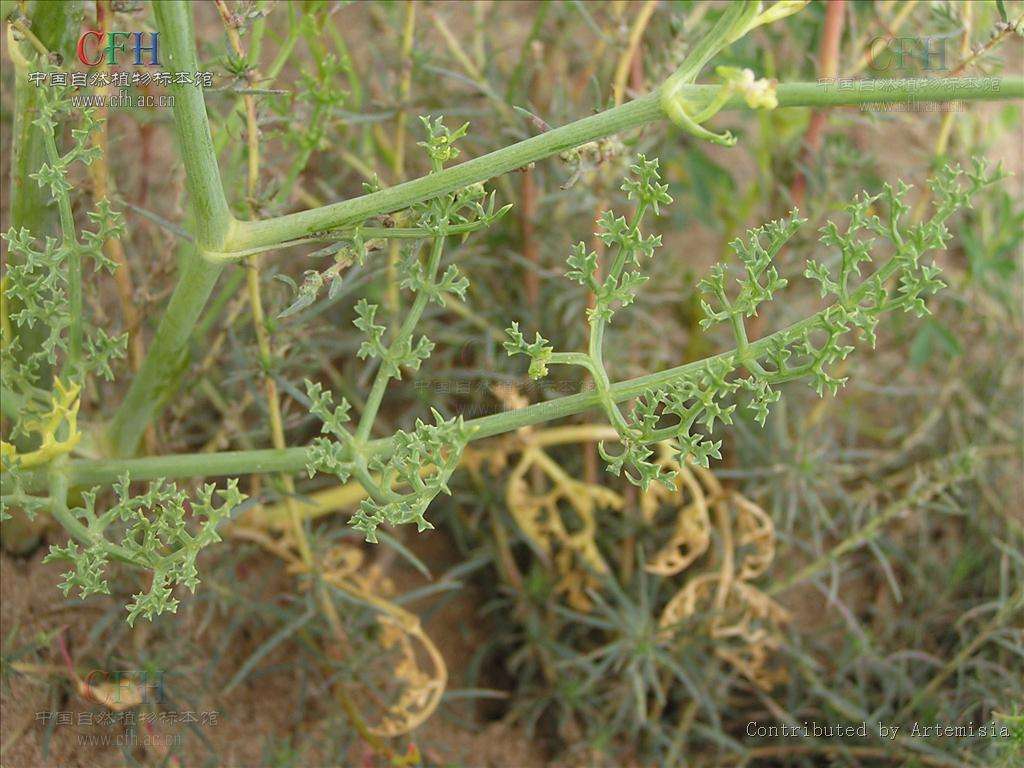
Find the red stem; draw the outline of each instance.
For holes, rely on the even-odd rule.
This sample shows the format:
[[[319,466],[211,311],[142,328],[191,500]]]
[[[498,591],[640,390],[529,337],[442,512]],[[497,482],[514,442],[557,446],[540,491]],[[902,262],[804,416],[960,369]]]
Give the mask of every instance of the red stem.
[[[838,70],[839,52],[844,22],[845,0],[827,0],[823,31],[819,53],[819,77],[824,79],[836,77]],[[804,138],[800,158],[800,167],[806,167],[820,149],[828,112],[820,110],[812,112]],[[807,181],[803,171],[798,169],[791,190],[792,203],[798,207],[802,206],[806,192]]]

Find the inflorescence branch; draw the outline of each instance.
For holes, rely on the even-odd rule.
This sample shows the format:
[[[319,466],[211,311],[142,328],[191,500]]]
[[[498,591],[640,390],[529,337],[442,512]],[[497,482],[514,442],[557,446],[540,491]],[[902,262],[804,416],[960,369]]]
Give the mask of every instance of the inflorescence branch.
[[[423,516],[432,499],[440,492],[451,493],[446,482],[456,467],[469,434],[461,417],[446,419],[433,409],[433,425],[418,419],[412,431],[399,430],[393,437],[393,450],[388,457],[365,450],[389,381],[402,378],[402,371],[417,371],[435,345],[423,334],[414,341],[414,331],[430,301],[445,306],[445,295],[455,295],[464,300],[469,281],[454,264],[440,271],[446,240],[454,230],[462,235],[488,225],[504,215],[511,206],[495,209],[493,193],[488,196],[482,185],[473,185],[414,206],[415,229],[432,242],[426,263],[421,259],[417,242],[406,248],[400,266],[400,287],[415,295],[412,305],[394,337],[387,341],[386,327],[375,322],[379,306],[360,299],[356,306],[355,326],[366,336],[357,353],[359,359],[374,358],[378,366],[371,391],[354,434],[346,426],[350,405],[345,401],[334,407],[332,395],[313,382],[306,382],[312,412],[323,422],[322,431],[334,437],[315,439],[306,465],[311,476],[320,470],[337,475],[343,482],[354,475],[369,493],[352,520],[354,526],[365,533],[368,541],[376,541],[375,529],[382,523],[397,524],[415,522],[420,531],[433,527]],[[428,139],[418,144],[424,148],[436,173],[459,154],[454,142],[466,134],[467,124],[451,132],[439,119],[421,118]]]
[[[730,243],[739,265],[716,264],[701,284],[704,330],[720,323],[728,325],[737,342],[734,351],[711,358],[668,381],[640,392],[629,415],[622,413],[613,397],[602,355],[603,331],[617,309],[631,304],[646,278],[639,269],[660,245],[660,237],[644,237],[639,227],[645,213],[671,201],[659,180],[657,162],[640,156],[623,188],[637,208],[631,223],[606,211],[598,221],[598,237],[618,249],[610,272],[602,282],[597,277],[597,258],[581,241],[569,255],[567,277],[595,291],[595,306],[589,310],[590,340],[587,352],[558,352],[539,334],[529,343],[516,323],[508,331],[507,352],[530,358],[529,376],[544,377],[550,364],[580,365],[594,376],[598,402],[620,437],[621,449],[616,455],[599,446],[610,472],[646,489],[655,480],[671,485],[672,475],[652,459],[656,443],[671,439],[679,446],[679,462],[688,459],[706,467],[711,458],[720,458],[721,440],[714,440],[715,425],[732,423],[734,392],[744,390],[757,422],[763,426],[770,404],[779,400],[778,383],[805,378],[820,396],[835,393],[846,380],[833,375],[832,368],[854,350],[845,340],[852,331],[874,347],[876,326],[882,313],[899,309],[925,315],[928,311],[923,298],[943,288],[938,265],[921,261],[924,254],[944,247],[950,235],[944,223],[983,186],[1003,177],[1001,170],[989,175],[980,160],[967,172],[958,166],[943,168],[931,182],[935,211],[929,220],[915,225],[906,221],[908,185],[885,186],[879,195],[862,194],[845,208],[845,227],[829,222],[820,230],[820,242],[838,257],[834,267],[809,259],[804,275],[819,282],[821,297],[834,300],[828,307],[782,331],[750,343],[744,320],[757,314],[759,306],[788,284],[773,265],[777,253],[805,222],[794,210],[790,217],[765,225]],[[879,241],[887,243],[892,255],[878,270],[855,285],[863,264],[871,262]],[[885,218],[871,211],[883,209]]]

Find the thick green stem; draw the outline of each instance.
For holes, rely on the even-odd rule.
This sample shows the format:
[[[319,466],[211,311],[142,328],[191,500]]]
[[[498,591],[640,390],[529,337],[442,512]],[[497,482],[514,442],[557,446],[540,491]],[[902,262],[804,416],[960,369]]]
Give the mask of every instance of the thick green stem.
[[[576,146],[660,119],[661,111],[656,95],[649,95],[630,103],[572,123],[442,171],[343,202],[262,221],[241,223],[234,233],[227,250],[239,250],[304,237],[316,232],[353,226],[372,216],[404,209],[413,203],[428,199],[483,181]]]
[[[227,238],[229,231],[235,223],[228,206],[220,176],[219,168],[208,121],[203,89],[192,85],[172,85],[174,100],[174,117],[179,149],[186,174],[186,184],[195,223],[195,238],[201,249],[217,249]],[[194,39],[192,4],[183,0],[165,0],[153,4],[154,13],[161,37],[161,46],[168,56],[166,67],[172,72],[196,72],[200,70]]]
[[[238,223],[224,251],[234,251],[270,245],[307,236],[320,231],[354,226],[370,217],[403,209],[414,203],[503,174],[576,146],[664,118],[659,90],[631,102],[582,119],[437,173],[343,202],[261,221]],[[983,87],[973,87],[971,78],[953,78],[849,81],[848,87],[833,83],[798,83],[780,84],[777,89],[779,107],[804,107],[853,106],[866,104],[994,100],[1024,97],[1024,78],[985,78]],[[684,85],[677,89],[678,97],[698,106],[712,102],[722,86],[706,85]],[[741,95],[733,94],[722,109],[748,109]]]
[[[110,452],[115,456],[129,456],[136,452],[147,425],[155,418],[168,394],[172,392],[188,358],[188,341],[224,265],[206,261],[194,250],[183,259],[178,282],[142,366],[108,428],[106,436]],[[191,85],[173,86],[175,123],[195,225],[195,238],[199,250],[219,250],[234,222],[226,201],[210,131],[202,89]],[[170,71],[196,72],[200,70],[195,48],[191,4],[179,0],[169,0],[153,5]]]
[[[188,362],[191,332],[222,270],[223,266],[207,262],[192,249],[184,257],[178,282],[142,366],[109,426],[106,434],[109,451],[115,457],[129,456],[135,453],[147,426],[156,416],[168,397],[177,388],[178,380]]]

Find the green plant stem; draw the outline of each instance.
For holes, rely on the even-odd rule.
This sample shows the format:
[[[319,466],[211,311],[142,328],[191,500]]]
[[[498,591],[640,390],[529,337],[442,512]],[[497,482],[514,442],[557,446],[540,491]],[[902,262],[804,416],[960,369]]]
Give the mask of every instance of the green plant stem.
[[[203,477],[300,471],[308,465],[307,447],[297,447],[280,450],[257,450],[175,455],[132,459],[71,460],[64,466],[69,482],[76,486],[111,484],[127,471],[133,481],[167,478]],[[604,405],[601,391],[593,390],[557,398],[515,410],[466,421],[470,441],[484,439],[522,428],[575,415]],[[620,403],[684,379],[700,376],[713,364],[724,362],[734,369],[743,363],[743,356],[735,349],[718,355],[609,385],[607,394],[614,403]],[[848,301],[837,303],[781,330],[750,343],[747,348],[748,359],[765,356],[779,340],[796,338],[806,330],[815,326],[826,313],[840,305],[851,306],[862,300],[874,287],[884,284],[900,267],[894,257],[851,293]],[[368,442],[359,454],[365,460],[374,455],[387,456],[393,449],[393,437]],[[48,474],[43,470],[23,472],[23,487],[30,491],[45,487]],[[802,369],[793,369],[773,376],[773,385],[800,378]]]
[[[588,353],[591,363],[588,367],[593,376],[597,392],[607,416],[620,434],[628,434],[631,428],[619,410],[610,391],[611,383],[603,361],[603,341],[607,320],[598,312],[592,320],[588,345]],[[619,246],[605,283],[613,286],[617,284],[629,253],[624,246]],[[645,204],[639,203],[630,223],[630,230],[636,233],[647,208]]]
[[[661,114],[657,98],[649,95],[623,106],[592,116],[436,173],[349,200],[315,209],[242,225],[234,233],[225,251],[239,250],[302,237],[324,230],[351,227],[375,215],[397,211],[418,202],[480,182],[589,141],[651,122],[660,118]]]
[[[168,394],[172,392],[188,357],[188,340],[224,266],[201,258],[198,251],[191,251],[183,258],[178,281],[145,359],[126,396],[114,416],[106,432],[107,445],[113,456],[128,456],[135,453],[147,425],[155,418]],[[175,123],[195,224],[195,238],[198,249],[218,248],[234,223],[225,198],[211,136],[202,89],[189,85],[173,86]],[[154,4],[154,11],[171,71],[200,71],[194,40],[191,4],[177,0]]]
[[[191,85],[172,86],[174,98],[174,118],[180,153],[186,174],[186,184],[195,223],[195,238],[201,249],[215,248],[224,242],[234,222],[225,196],[209,125],[204,97],[202,88]],[[194,39],[192,4],[183,0],[165,0],[153,4],[154,13],[161,37],[161,44],[168,57],[167,67],[170,72],[195,72],[200,70]]]
[[[67,251],[67,271],[68,297],[71,320],[69,328],[68,365],[73,374],[77,374],[81,362],[83,335],[82,259],[80,246],[77,240],[76,232],[70,197],[67,191],[62,191],[56,194],[63,246]],[[47,159],[50,165],[56,167],[60,160],[60,156],[52,125],[44,133],[44,142]]]
[[[375,215],[397,211],[417,202],[494,177],[582,144],[665,118],[661,107],[659,90],[628,103],[582,119],[445,170],[356,198],[310,210],[255,222],[242,222],[237,225],[223,251],[227,252],[258,247],[307,236],[323,230],[351,227]],[[857,87],[843,88],[836,84],[810,82],[781,84],[777,88],[779,107],[802,107],[855,106],[864,104],[994,100],[1024,97],[1024,78],[990,78],[991,88],[967,88],[963,78],[850,81]],[[677,89],[680,98],[699,106],[713,101],[722,86],[706,85],[684,85]],[[748,109],[741,95],[733,94],[722,109]]]
[[[110,484],[126,471],[133,480],[275,473],[285,471],[301,471],[307,464],[307,450],[304,446],[280,450],[233,451],[202,454],[186,454],[129,459],[72,460],[67,467],[73,485]],[[596,391],[587,391],[531,405],[524,408],[466,421],[471,440],[483,439],[521,428],[574,415],[601,406],[601,398]],[[608,391],[615,402],[624,402],[648,390],[702,372],[712,359],[732,359],[734,352],[728,352],[716,357],[690,363],[663,371],[612,384]],[[391,447],[391,439],[368,442],[366,455],[387,454]],[[23,486],[30,491],[39,488],[41,475],[34,472],[23,472]],[[786,330],[794,330],[809,324],[805,321]]]
[[[273,250],[314,243],[334,243],[351,241],[356,231],[366,241],[377,239],[390,240],[420,240],[432,237],[436,233],[432,231],[414,227],[389,227],[361,226],[356,230],[340,230],[327,232],[314,236],[301,238],[276,244],[266,245],[240,251],[233,251],[226,253],[204,252],[206,259],[212,261],[232,262],[238,259]],[[438,230],[445,237],[474,232],[481,228],[479,221],[461,224],[447,225]]]
[[[67,498],[69,489],[68,474],[65,470],[67,459],[62,457],[50,469],[48,483],[50,504],[49,511],[53,518],[75,539],[87,546],[99,543],[111,557],[125,563],[135,564],[135,560],[127,550],[106,540],[101,533],[95,533],[68,509]]]
[[[363,442],[369,439],[371,430],[391,376],[381,360],[381,366],[377,372],[376,377],[362,413],[356,436],[356,441]],[[430,299],[429,293],[423,290],[417,293],[413,305],[389,348],[399,348],[410,339]],[[427,270],[427,281],[434,281],[439,267],[445,240],[443,235],[434,239]]]
[[[147,425],[155,418],[168,396],[172,394],[188,360],[188,349],[193,325],[198,318],[222,270],[222,266],[207,262],[191,249],[184,256],[178,281],[145,359],[126,396],[108,427],[106,436],[110,454],[117,457],[129,456],[135,453]]]

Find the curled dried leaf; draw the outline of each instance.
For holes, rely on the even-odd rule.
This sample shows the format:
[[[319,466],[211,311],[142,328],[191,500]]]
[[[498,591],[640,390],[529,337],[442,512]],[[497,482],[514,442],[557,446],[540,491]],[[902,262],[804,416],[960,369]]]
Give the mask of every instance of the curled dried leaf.
[[[581,482],[572,478],[540,448],[530,447],[525,450],[506,483],[506,500],[510,512],[524,534],[538,551],[553,562],[560,578],[555,591],[568,595],[570,604],[581,610],[589,610],[590,602],[585,590],[596,585],[596,575],[608,573],[608,567],[598,549],[595,539],[596,528],[595,511],[601,508],[622,509],[623,498],[610,489]],[[539,470],[547,488],[539,491],[530,488],[534,466]],[[575,517],[574,524],[567,523],[566,513],[571,511]]]
[[[644,567],[648,572],[666,576],[678,574],[690,566],[709,548],[711,530],[706,493],[697,478],[688,466],[680,466],[674,455],[675,451],[666,442],[659,446],[660,455],[656,463],[673,475],[674,488],[670,490],[663,484],[652,484],[640,498],[640,510],[645,520],[652,521],[659,508],[664,505],[678,509],[674,530],[671,537]]]
[[[709,635],[716,640],[715,654],[765,691],[784,679],[785,672],[771,668],[772,653],[781,643],[781,625],[789,620],[788,611],[751,582],[766,572],[775,556],[775,529],[770,517],[763,509],[741,495],[724,489],[710,470],[694,466],[692,475],[708,507],[715,512],[715,532],[721,541],[721,558],[717,570],[703,573],[689,580],[666,604],[658,623],[670,637],[683,622],[696,616],[707,616]]]

